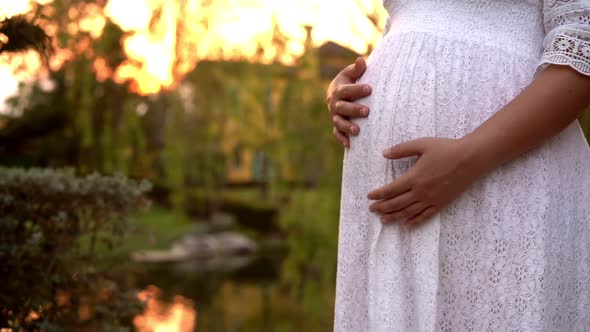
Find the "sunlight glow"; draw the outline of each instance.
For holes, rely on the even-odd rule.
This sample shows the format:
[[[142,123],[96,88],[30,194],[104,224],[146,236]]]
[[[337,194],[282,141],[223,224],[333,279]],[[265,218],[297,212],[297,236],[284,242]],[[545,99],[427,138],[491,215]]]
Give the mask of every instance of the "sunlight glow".
[[[278,61],[291,66],[302,55],[306,38],[305,25],[313,26],[312,38],[314,47],[329,41],[333,41],[350,48],[360,54],[364,54],[379,40],[386,15],[379,0],[219,0],[205,4],[202,0],[189,1],[184,3],[161,0],[110,0],[106,8],[106,14],[124,30],[132,34],[124,40],[125,50],[130,59],[114,75],[119,82],[134,78],[137,91],[144,94],[153,93],[172,85],[183,75],[194,67],[199,60],[246,60],[267,63]],[[366,13],[376,13],[378,27],[366,17]]]
[[[197,314],[192,303],[188,300],[180,296],[175,296],[172,304],[166,304],[160,301],[159,298],[161,292],[156,286],[150,286],[145,290],[141,291],[138,295],[139,299],[147,304],[144,312],[134,318],[134,325],[138,332],[193,332],[195,327]]]
[[[0,114],[6,113],[5,102],[8,98],[16,94],[18,91],[19,82],[30,82],[38,78],[43,70],[42,62],[39,55],[34,51],[29,51],[15,55],[4,55],[0,56],[0,86],[3,86],[0,90]],[[9,17],[28,13],[32,7],[31,3],[46,4],[50,3],[54,0],[0,0],[0,20]],[[60,66],[65,60],[66,54],[57,54],[50,62],[50,67]]]
[[[31,8],[30,1],[2,0],[0,2],[0,17],[8,17],[28,12]]]
[[[201,60],[244,60],[268,64],[277,61],[286,65],[294,65],[305,50],[306,26],[312,26],[312,46],[318,47],[329,40],[349,48],[360,54],[366,54],[380,39],[386,16],[380,0],[220,0],[211,1],[201,0],[180,1],[158,0],[108,0],[104,10],[91,2],[80,8],[70,8],[67,13],[71,22],[66,26],[70,33],[88,32],[94,40],[100,38],[108,18],[128,34],[121,40],[128,59],[112,73],[105,68],[103,60],[96,60],[93,65],[96,70],[103,69],[96,77],[101,80],[111,77],[118,83],[130,81],[133,90],[141,94],[151,94],[173,86]],[[31,3],[48,3],[53,0],[0,0],[0,17],[25,13],[32,8]],[[93,52],[82,43],[58,51],[52,62],[52,68],[57,68],[75,52]],[[46,30],[53,36],[56,32],[53,23],[47,23]]]

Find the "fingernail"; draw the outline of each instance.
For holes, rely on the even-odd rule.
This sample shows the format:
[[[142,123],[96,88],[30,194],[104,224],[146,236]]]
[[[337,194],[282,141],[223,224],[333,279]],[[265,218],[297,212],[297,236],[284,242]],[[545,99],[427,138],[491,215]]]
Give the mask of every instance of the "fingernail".
[[[391,148],[387,148],[383,150],[382,154],[385,156],[390,154],[391,150]]]
[[[353,126],[351,126],[350,129],[351,133],[355,134],[355,136],[358,132],[358,129]]]
[[[363,91],[363,92],[368,94],[369,93],[371,92],[371,87],[369,86],[364,86]]]
[[[361,111],[362,115],[364,116],[368,116],[369,112],[369,109],[367,108],[363,108]]]

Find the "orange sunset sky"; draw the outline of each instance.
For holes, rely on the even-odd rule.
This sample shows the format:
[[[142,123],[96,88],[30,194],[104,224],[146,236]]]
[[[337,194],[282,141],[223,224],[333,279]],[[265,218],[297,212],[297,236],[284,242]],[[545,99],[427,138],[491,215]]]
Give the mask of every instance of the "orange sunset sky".
[[[88,31],[99,39],[108,17],[130,35],[123,40],[124,49],[130,61],[120,66],[114,74],[116,81],[132,80],[136,82],[138,92],[144,94],[154,93],[165,87],[172,86],[178,78],[173,71],[173,63],[180,63],[181,74],[190,70],[202,59],[229,59],[238,58],[267,63],[278,61],[292,65],[303,52],[306,33],[304,28],[307,24],[313,27],[312,38],[314,46],[318,46],[328,41],[333,41],[349,48],[360,54],[365,54],[371,45],[375,45],[380,38],[386,15],[380,0],[218,0],[211,1],[197,0],[176,1],[163,0],[109,0],[103,12],[98,6],[86,19],[80,23],[78,29]],[[25,61],[33,63],[31,67],[39,66],[33,56],[29,55],[15,60],[2,59],[0,63],[0,100],[15,92],[18,80],[32,79],[31,73],[14,76],[11,62]],[[0,18],[29,12],[32,2],[51,4],[52,0],[0,0]],[[277,50],[271,41],[276,27],[287,39],[285,50]],[[160,8],[160,21],[156,28],[150,26],[154,11]],[[178,21],[183,22],[182,41],[177,40]],[[377,19],[376,25],[367,18],[368,13]],[[260,48],[264,49],[264,53],[257,52]]]

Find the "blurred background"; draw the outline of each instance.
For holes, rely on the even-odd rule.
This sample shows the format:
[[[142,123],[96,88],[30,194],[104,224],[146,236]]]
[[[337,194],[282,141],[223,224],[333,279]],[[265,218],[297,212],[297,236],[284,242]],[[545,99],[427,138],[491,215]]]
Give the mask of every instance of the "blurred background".
[[[0,270],[0,331],[323,331],[332,330],[341,170],[343,149],[333,138],[324,93],[333,76],[356,58],[369,53],[379,40],[387,17],[379,0],[1,0],[0,9],[0,87],[0,257],[4,263]],[[45,33],[51,40],[38,39]]]
[[[333,139],[324,93],[333,76],[359,56],[367,55],[380,39],[387,15],[378,0],[0,0],[0,113],[0,331],[180,331],[332,331],[341,171],[343,148]],[[582,127],[590,129],[590,118],[581,118]]]

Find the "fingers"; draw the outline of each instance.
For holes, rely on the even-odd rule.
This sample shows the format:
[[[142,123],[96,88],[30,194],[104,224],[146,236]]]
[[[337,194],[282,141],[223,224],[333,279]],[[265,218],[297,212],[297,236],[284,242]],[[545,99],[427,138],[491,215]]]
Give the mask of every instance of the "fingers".
[[[333,132],[335,137],[342,145],[346,147],[350,147],[350,144],[349,139],[346,135],[341,132],[335,127],[334,126]]]
[[[372,191],[366,197],[371,200],[375,200],[390,199],[402,194],[410,190],[411,186],[409,182],[410,177],[407,171],[406,173],[392,182],[386,185]]]
[[[354,118],[365,117],[369,115],[369,110],[366,106],[346,101],[337,101],[334,105],[332,112],[342,116],[350,117]]]
[[[438,211],[436,207],[432,206],[429,207],[417,215],[407,220],[407,224],[410,225],[414,226],[426,221],[435,215]]]
[[[337,115],[333,115],[332,121],[336,129],[340,131],[343,134],[347,136],[351,136],[349,135],[355,136],[359,134],[360,128],[352,123],[341,116]]]
[[[330,113],[353,118],[366,117],[370,112],[369,108],[363,105],[351,102],[358,99],[366,96],[371,93],[371,89],[368,85],[356,84],[342,84],[333,89],[328,95],[327,102]]]
[[[387,214],[381,216],[380,221],[385,224],[409,219],[421,213],[426,210],[427,206],[422,202],[416,202],[402,210]]]
[[[327,90],[326,101],[332,108],[332,104],[342,99],[346,99],[350,101],[368,96],[371,92],[370,86],[363,84],[354,84],[362,75],[366,69],[366,64],[363,58],[359,58],[355,63],[347,67],[338,74],[330,84]],[[351,86],[353,87],[352,91],[349,91]],[[349,86],[346,89],[345,86]]]
[[[365,59],[361,57],[360,57],[356,59],[355,63],[346,67],[341,73],[346,76],[350,78],[353,82],[359,79],[363,74],[366,70],[367,67]]]
[[[327,101],[328,107],[333,116],[334,129],[333,133],[335,137],[340,143],[346,147],[350,146],[349,135],[358,135],[360,128],[352,123],[346,118],[355,118],[368,116],[370,110],[366,106],[350,102],[370,95],[371,91],[371,87],[365,84],[352,84],[356,81],[363,75],[367,67],[366,62],[362,57],[358,57],[354,64],[350,65],[340,72],[330,85],[328,90]],[[349,80],[350,84],[345,84]]]
[[[412,191],[409,191],[391,199],[384,200],[374,203],[369,206],[369,211],[384,214],[392,213],[396,211],[400,211],[411,205],[417,201],[417,199]]]
[[[432,141],[428,138],[420,138],[401,143],[387,149],[383,153],[383,157],[390,159],[399,159],[423,154],[427,144]]]
[[[352,101],[365,97],[371,94],[371,90],[372,90],[370,86],[366,84],[359,84],[353,83],[355,84],[343,84],[336,86],[332,94],[331,98],[335,103],[341,100]]]

